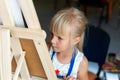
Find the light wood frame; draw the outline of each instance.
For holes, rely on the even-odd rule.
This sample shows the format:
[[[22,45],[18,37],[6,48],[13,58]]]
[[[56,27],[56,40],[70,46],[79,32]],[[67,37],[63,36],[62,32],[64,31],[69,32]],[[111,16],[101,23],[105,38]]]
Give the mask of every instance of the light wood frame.
[[[14,75],[13,80],[17,80],[17,79],[20,73],[21,78],[25,80],[31,80],[31,77],[29,76],[36,76],[48,79],[49,80],[57,80],[52,63],[48,50],[47,46],[45,41],[46,35],[45,31],[41,29],[41,27],[36,13],[32,0],[18,0],[18,2],[24,17],[27,24],[28,28],[24,28],[16,27],[10,11],[10,7],[7,5],[9,4],[7,0],[0,0],[0,11],[1,9],[0,17],[2,21],[2,25],[0,25],[1,29],[10,30],[10,36],[11,34],[10,43],[11,43],[10,47],[11,51],[10,55],[13,55],[9,57],[13,58],[9,61],[13,61],[11,63],[12,71],[15,72]],[[0,67],[0,72],[2,72],[1,69],[3,67]],[[6,72],[4,75],[5,76],[7,76]],[[4,56],[0,56],[1,59]],[[11,66],[7,66],[6,69],[9,67]],[[8,79],[2,79],[4,80],[8,80]],[[0,74],[1,77],[3,75],[1,74]],[[10,44],[7,45],[6,43],[6,47],[7,46]],[[3,48],[1,47],[0,47],[1,49]],[[12,80],[10,78],[9,80]],[[7,37],[6,35],[5,37]],[[3,54],[2,52],[1,54]],[[3,65],[2,63],[1,65]],[[9,71],[10,73],[10,70]]]

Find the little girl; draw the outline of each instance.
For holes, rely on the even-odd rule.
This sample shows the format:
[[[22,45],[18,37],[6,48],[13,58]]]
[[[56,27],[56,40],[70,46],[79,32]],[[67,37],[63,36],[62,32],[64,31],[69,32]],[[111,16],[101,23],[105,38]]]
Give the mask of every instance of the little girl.
[[[88,62],[86,58],[82,52],[81,53],[79,49],[77,47],[81,40],[81,36],[86,28],[87,20],[83,13],[77,9],[72,7],[70,8],[69,8],[61,10],[52,18],[50,26],[51,38],[51,43],[52,45],[50,49],[51,60],[52,60],[55,71],[58,78],[65,80],[88,80]]]

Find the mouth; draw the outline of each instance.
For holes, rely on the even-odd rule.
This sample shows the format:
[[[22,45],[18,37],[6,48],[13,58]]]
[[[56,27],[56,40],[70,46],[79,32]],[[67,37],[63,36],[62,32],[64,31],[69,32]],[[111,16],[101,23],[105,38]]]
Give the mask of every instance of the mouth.
[[[56,47],[56,46],[52,46],[53,49],[58,47]]]
[[[59,49],[55,46],[52,46],[52,47],[54,50]]]

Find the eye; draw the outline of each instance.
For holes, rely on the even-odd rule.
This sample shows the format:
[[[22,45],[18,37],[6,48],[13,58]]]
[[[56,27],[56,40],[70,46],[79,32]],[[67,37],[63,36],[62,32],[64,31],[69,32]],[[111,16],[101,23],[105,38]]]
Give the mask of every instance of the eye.
[[[59,40],[63,40],[63,38],[59,36],[58,37]]]

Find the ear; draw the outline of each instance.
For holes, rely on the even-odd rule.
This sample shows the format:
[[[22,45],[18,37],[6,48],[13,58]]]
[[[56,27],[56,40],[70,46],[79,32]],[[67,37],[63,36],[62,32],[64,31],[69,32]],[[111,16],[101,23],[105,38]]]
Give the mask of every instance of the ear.
[[[74,40],[74,44],[76,44],[80,42],[80,37],[75,37]]]

